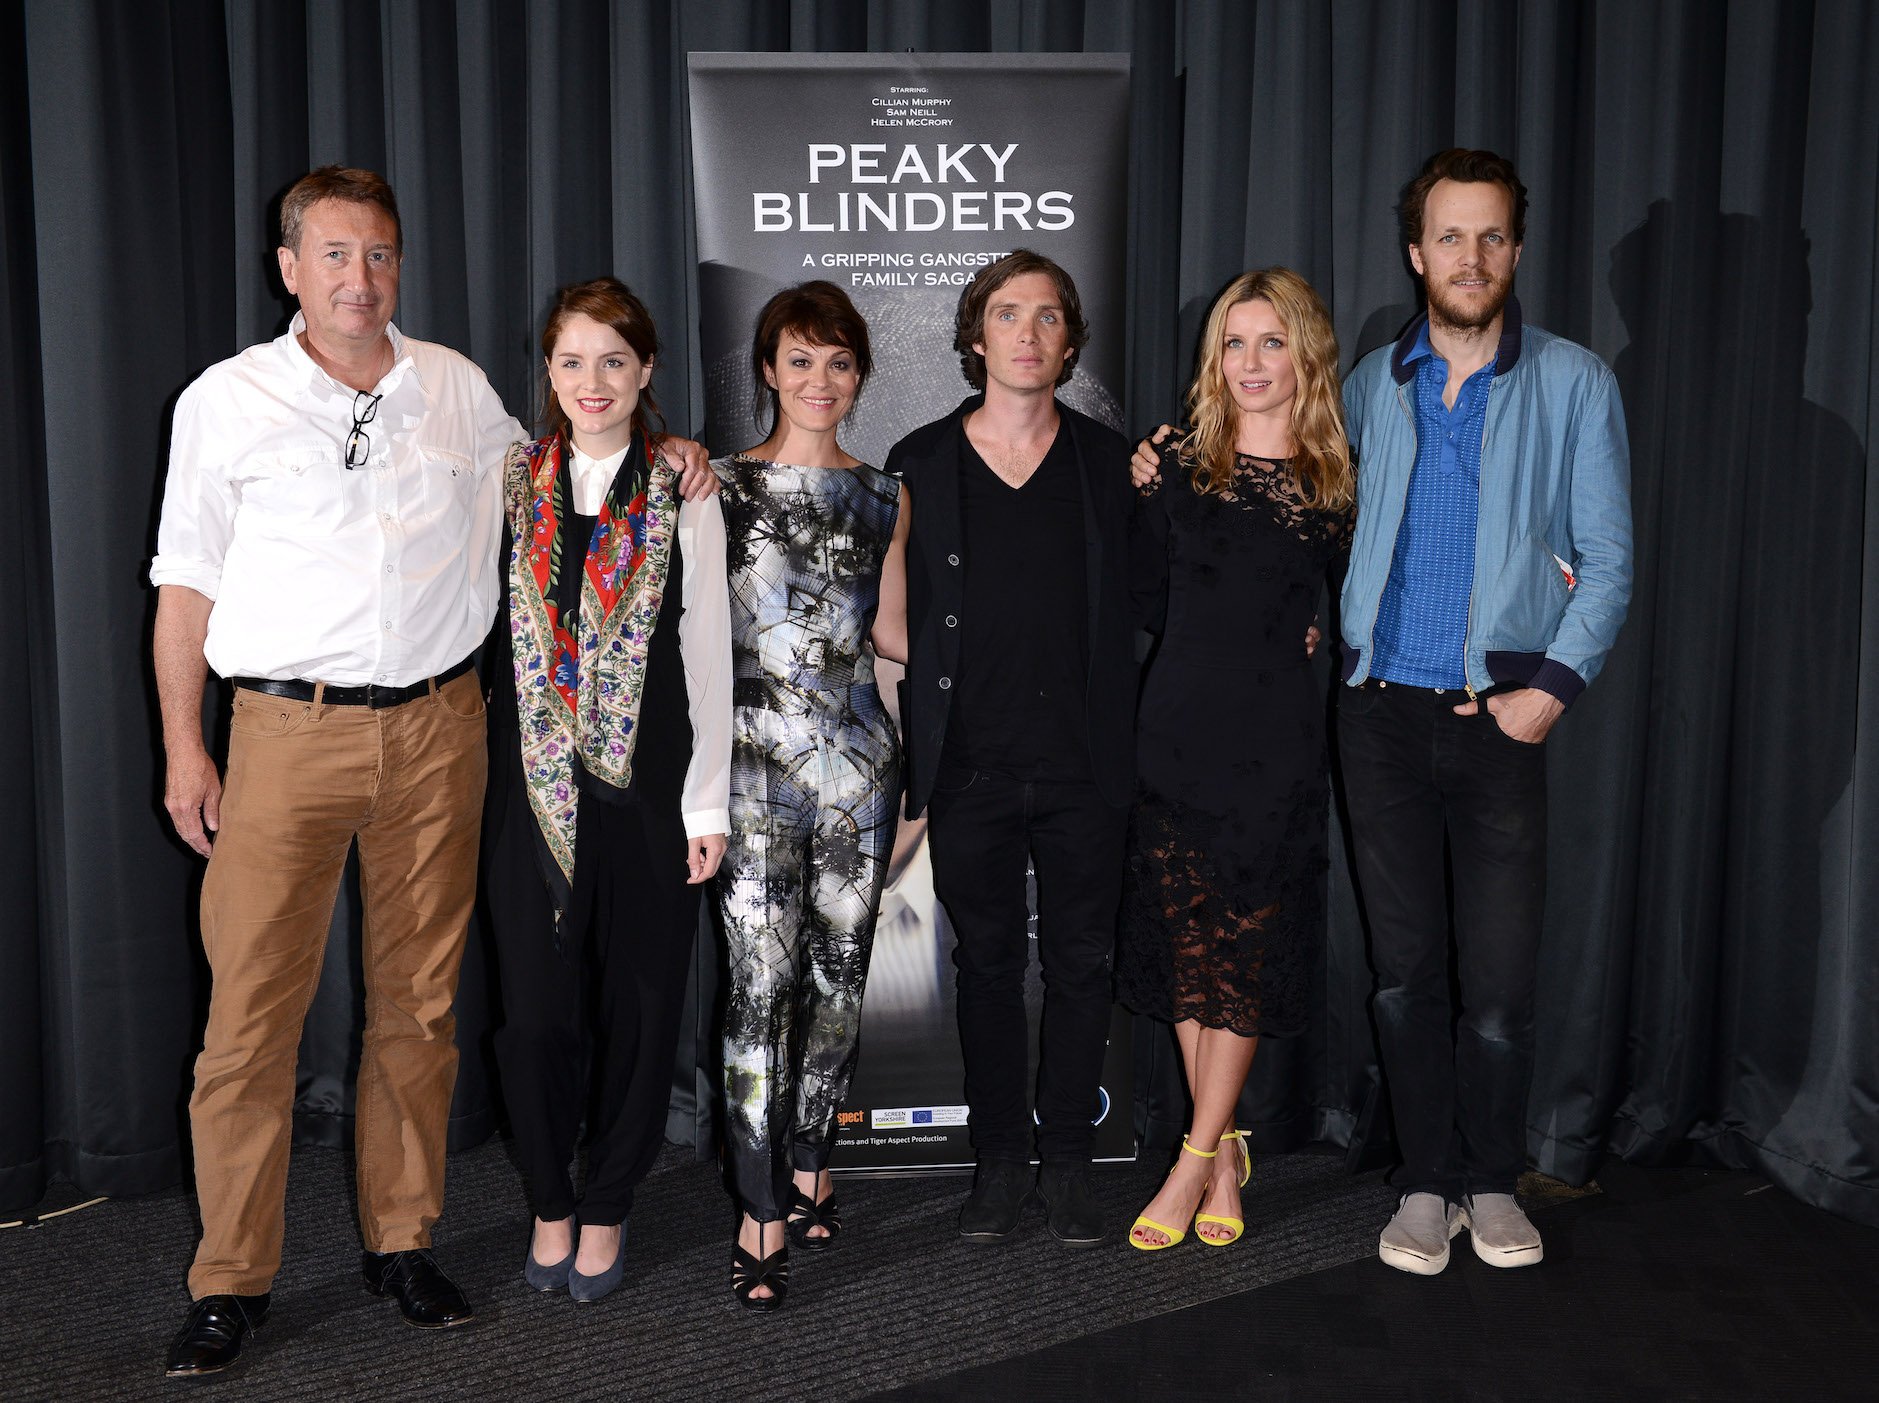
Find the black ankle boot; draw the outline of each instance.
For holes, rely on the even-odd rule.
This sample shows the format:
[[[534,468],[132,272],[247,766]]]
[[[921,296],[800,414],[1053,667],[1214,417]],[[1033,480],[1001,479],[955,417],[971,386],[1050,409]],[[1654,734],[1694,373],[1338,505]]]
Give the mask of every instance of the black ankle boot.
[[[959,1233],[971,1242],[992,1243],[1007,1240],[1018,1227],[1024,1205],[1031,1192],[1031,1173],[1029,1163],[1021,1159],[987,1158],[980,1161],[973,1189],[962,1207],[959,1217]]]
[[[1091,1189],[1087,1163],[1045,1163],[1038,1177],[1038,1192],[1045,1205],[1047,1229],[1064,1246],[1087,1247],[1100,1243],[1106,1235],[1105,1216]]]

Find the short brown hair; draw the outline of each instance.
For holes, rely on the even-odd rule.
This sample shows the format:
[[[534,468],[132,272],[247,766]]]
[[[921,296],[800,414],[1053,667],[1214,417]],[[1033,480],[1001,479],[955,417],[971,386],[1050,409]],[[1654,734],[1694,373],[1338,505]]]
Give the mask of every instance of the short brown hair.
[[[608,276],[560,288],[542,332],[541,345],[544,361],[552,361],[556,342],[565,323],[574,316],[585,316],[616,331],[645,366],[653,366],[659,350],[656,328],[644,304],[619,278]],[[656,447],[663,438],[664,423],[649,383],[640,392],[630,420],[635,434]],[[555,394],[545,365],[543,372],[544,405],[541,422],[546,436],[566,435],[571,423]]]
[[[764,368],[774,366],[782,338],[791,332],[810,345],[840,348],[851,353],[857,375],[857,400],[873,367],[867,323],[841,288],[825,280],[814,280],[779,291],[765,305],[758,315],[752,351],[752,365],[759,402],[767,391],[772,412],[770,432],[780,419],[780,401],[776,390],[767,383]]]
[[[954,349],[959,353],[963,375],[974,388],[983,392],[987,383],[984,357],[972,347],[984,341],[984,316],[993,295],[1014,278],[1038,272],[1053,280],[1068,332],[1068,354],[1056,383],[1061,387],[1074,373],[1076,357],[1088,343],[1089,333],[1075,284],[1068,273],[1051,259],[1028,249],[1018,249],[981,269],[963,291],[958,305]]]
[[[389,216],[394,226],[398,252],[402,255],[402,228],[394,194],[388,183],[377,173],[361,169],[329,165],[314,170],[296,181],[283,198],[280,210],[281,244],[298,255],[305,213],[316,203],[326,199],[377,205]]]
[[[1419,245],[1424,232],[1423,225],[1427,199],[1435,184],[1444,179],[1465,183],[1491,182],[1500,184],[1508,191],[1512,204],[1512,239],[1516,246],[1523,244],[1528,201],[1526,187],[1521,182],[1512,162],[1491,151],[1460,148],[1452,148],[1437,153],[1428,159],[1416,177],[1403,188],[1399,210],[1404,238],[1409,245]]]
[[[298,254],[301,250],[301,225],[308,211],[323,199],[342,199],[351,205],[377,205],[389,215],[398,241],[398,255],[404,255],[404,224],[398,220],[398,199],[376,171],[360,171],[348,165],[321,165],[317,171],[310,171],[294,182],[280,198],[280,244]]]

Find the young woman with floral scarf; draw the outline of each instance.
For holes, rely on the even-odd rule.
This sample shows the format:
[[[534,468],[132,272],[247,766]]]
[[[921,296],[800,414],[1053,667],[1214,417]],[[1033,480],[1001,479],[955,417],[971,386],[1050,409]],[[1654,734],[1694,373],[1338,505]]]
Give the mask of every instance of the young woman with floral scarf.
[[[681,501],[648,386],[659,346],[649,313],[627,286],[610,276],[560,290],[542,335],[548,389],[542,438],[512,449],[505,473],[505,592],[489,651],[491,764],[484,832],[484,873],[505,1013],[495,1047],[535,1222],[523,1275],[532,1286],[597,1301],[621,1281],[631,1196],[661,1148],[680,1011],[699,913],[699,886],[715,873],[727,840],[732,676],[723,520],[717,500]],[[582,1119],[589,1129],[586,1174],[578,1193],[569,1169]]]

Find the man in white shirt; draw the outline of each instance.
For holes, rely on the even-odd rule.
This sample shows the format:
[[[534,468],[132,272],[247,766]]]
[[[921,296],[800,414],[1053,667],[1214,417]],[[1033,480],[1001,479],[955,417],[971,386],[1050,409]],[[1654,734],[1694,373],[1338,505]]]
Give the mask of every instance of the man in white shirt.
[[[282,201],[280,271],[301,309],[284,336],[211,367],[180,396],[152,579],[160,591],[153,646],[164,727],[167,808],[181,838],[210,859],[200,899],[202,935],[214,982],[190,1108],[203,1235],[188,1279],[194,1305],[167,1358],[171,1376],[225,1369],[265,1315],[280,1256],[298,1045],[347,851],[357,840],[363,891],[366,1021],[356,1091],[357,1181],[367,1287],[395,1299],[409,1324],[439,1329],[471,1320],[469,1303],[429,1257],[430,1229],[441,1212],[446,1128],[457,1063],[452,1007],[474,887],[487,759],[483,693],[470,661],[495,615],[503,454],[525,435],[473,362],[446,348],[404,337],[393,324],[403,249],[393,191],[374,173],[329,165],[299,180]],[[200,705],[208,666],[235,684],[226,782],[203,743]]]

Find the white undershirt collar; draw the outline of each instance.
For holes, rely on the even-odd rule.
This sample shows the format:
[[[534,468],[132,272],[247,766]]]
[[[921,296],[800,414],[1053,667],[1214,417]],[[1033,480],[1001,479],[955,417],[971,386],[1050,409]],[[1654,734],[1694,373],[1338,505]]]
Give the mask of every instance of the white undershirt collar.
[[[570,442],[570,475],[572,484],[573,508],[577,514],[588,516],[597,515],[607,492],[631,444],[602,459],[591,458]]]

